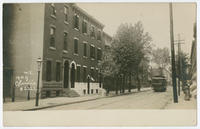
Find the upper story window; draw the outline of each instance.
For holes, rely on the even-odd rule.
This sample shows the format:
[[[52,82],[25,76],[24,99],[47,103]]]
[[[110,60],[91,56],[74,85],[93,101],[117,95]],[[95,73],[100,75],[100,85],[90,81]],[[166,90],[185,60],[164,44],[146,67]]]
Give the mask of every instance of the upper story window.
[[[48,60],[46,62],[46,81],[51,81],[51,62],[52,61]]]
[[[101,31],[99,30],[97,34],[97,40],[101,40]]]
[[[83,52],[83,56],[85,56],[86,58],[87,54],[87,43],[84,42],[83,45],[84,51]]]
[[[93,26],[91,26],[91,31],[90,35],[91,37],[95,37],[95,27]]]
[[[77,54],[78,54],[78,39],[76,38],[74,38],[74,53]]]
[[[55,47],[55,34],[56,28],[52,26],[50,28],[50,47]]]
[[[51,7],[51,16],[56,17],[56,13],[55,4],[52,3],[50,7]]]
[[[90,47],[90,57],[94,59],[95,59],[95,48],[92,44]]]
[[[68,22],[69,18],[68,14],[69,16],[69,8],[65,6],[64,7],[64,16],[65,20],[64,18],[65,22]]]
[[[84,20],[83,19],[82,26],[82,33],[87,33],[87,22]]]
[[[66,32],[64,32],[64,36],[63,49],[66,50],[68,49],[68,33]]]
[[[101,60],[102,57],[102,53],[101,49],[97,49],[97,60]]]
[[[79,29],[79,17],[76,13],[74,16],[74,28]]]

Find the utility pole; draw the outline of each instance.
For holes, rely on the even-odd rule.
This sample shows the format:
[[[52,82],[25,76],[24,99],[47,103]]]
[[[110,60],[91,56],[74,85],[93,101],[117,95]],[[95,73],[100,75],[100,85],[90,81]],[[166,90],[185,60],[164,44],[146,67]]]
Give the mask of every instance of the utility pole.
[[[173,25],[173,16],[172,3],[169,3],[170,18],[170,31],[171,45],[171,55],[172,59],[171,57],[172,67],[172,77],[173,91],[173,95],[174,103],[178,103],[177,89],[176,84],[176,72],[175,63],[175,59],[174,44],[174,40]]]
[[[174,41],[176,42],[178,42],[173,45],[177,45],[176,44],[178,45],[178,75],[179,73],[178,78],[178,94],[180,97],[180,82],[182,73],[182,69],[181,58],[180,54],[181,52],[181,44],[185,44],[182,42],[185,40],[181,40],[180,35],[179,33],[178,36],[178,40]]]

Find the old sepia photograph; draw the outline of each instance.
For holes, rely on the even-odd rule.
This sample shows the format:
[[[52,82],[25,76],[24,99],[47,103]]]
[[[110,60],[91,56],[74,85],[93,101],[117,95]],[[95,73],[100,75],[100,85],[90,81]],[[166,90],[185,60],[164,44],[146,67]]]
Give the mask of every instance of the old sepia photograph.
[[[123,2],[119,3],[115,2],[109,3],[98,2],[72,3],[19,3],[3,3],[2,6],[3,15],[2,19],[3,69],[2,84],[3,94],[2,101],[3,125],[8,126],[120,126],[196,126],[197,122],[197,18],[197,3],[169,2],[162,3],[154,2],[149,3]],[[181,117],[171,122],[167,122],[178,116]],[[146,119],[157,119],[153,122]],[[163,118],[164,122],[158,123]],[[168,113],[171,117],[165,117]],[[161,115],[164,111],[165,115]]]

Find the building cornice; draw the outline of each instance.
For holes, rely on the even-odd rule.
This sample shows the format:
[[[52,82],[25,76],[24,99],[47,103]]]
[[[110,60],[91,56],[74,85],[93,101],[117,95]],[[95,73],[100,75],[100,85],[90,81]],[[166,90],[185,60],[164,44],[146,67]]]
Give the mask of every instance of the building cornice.
[[[94,22],[99,25],[103,30],[104,26],[104,25],[95,18],[89,14],[81,8],[74,3],[73,5],[72,3],[72,7],[74,7],[74,9],[75,9],[80,13],[86,16],[87,18],[88,16],[88,19],[92,20]]]

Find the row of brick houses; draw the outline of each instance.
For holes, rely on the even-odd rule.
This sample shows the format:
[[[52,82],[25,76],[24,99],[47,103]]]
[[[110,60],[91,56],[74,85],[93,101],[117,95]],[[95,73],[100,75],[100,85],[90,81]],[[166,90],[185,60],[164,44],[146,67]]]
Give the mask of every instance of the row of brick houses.
[[[49,97],[74,94],[81,95],[87,94],[88,89],[91,94],[97,94],[103,91],[103,89],[99,84],[100,72],[99,74],[98,62],[101,61],[102,52],[104,48],[105,40],[104,41],[105,32],[103,32],[104,25],[79,7],[73,3],[43,3],[39,4],[4,4],[3,8],[3,77],[4,97],[8,97],[14,92],[16,96],[24,98],[27,96],[28,91],[30,91],[30,96],[35,97],[37,81],[37,60],[39,57],[43,60],[40,79],[40,92],[42,98]],[[87,77],[91,78],[90,88],[87,85]]]

